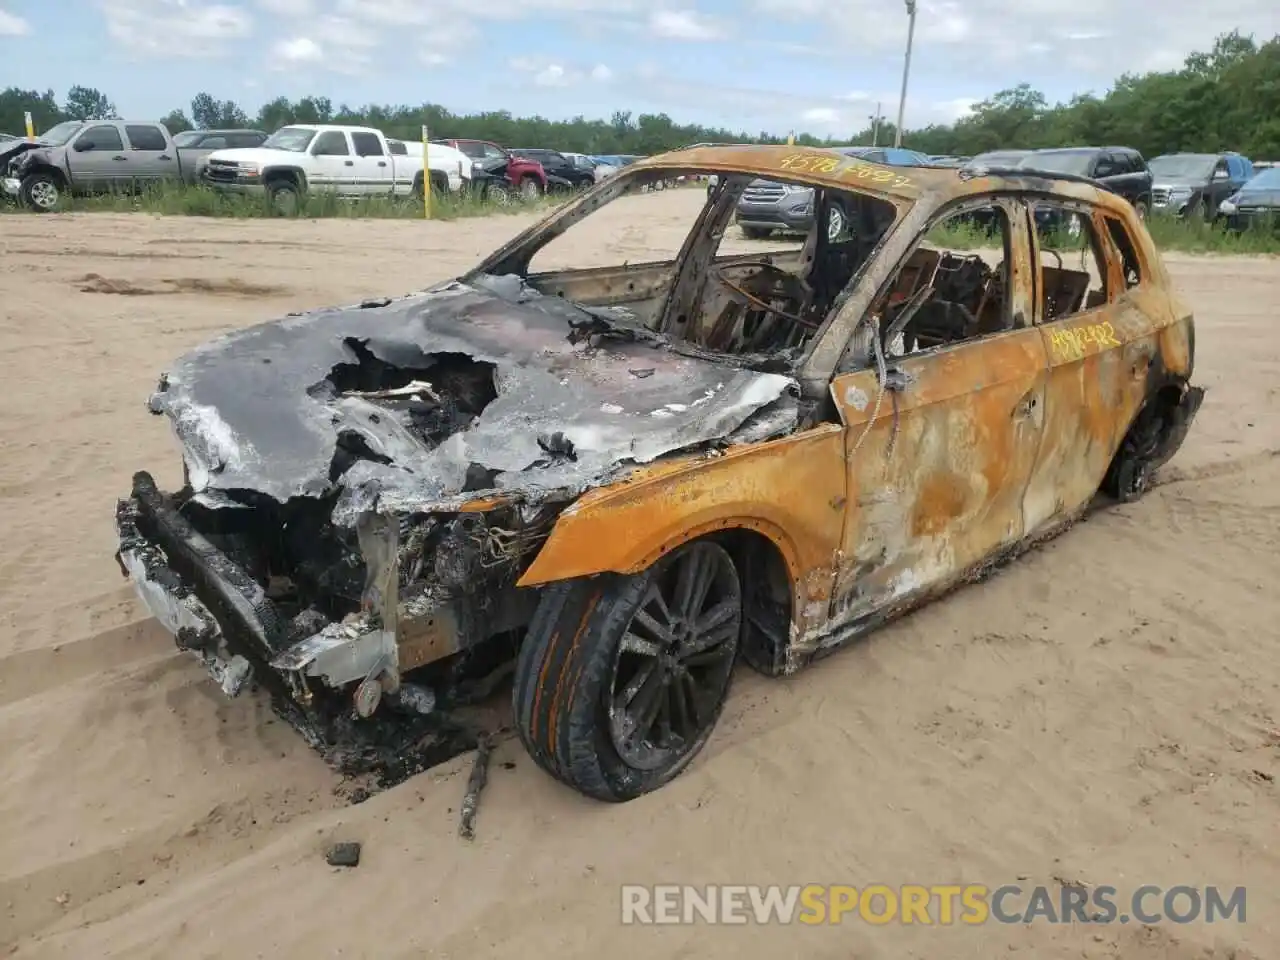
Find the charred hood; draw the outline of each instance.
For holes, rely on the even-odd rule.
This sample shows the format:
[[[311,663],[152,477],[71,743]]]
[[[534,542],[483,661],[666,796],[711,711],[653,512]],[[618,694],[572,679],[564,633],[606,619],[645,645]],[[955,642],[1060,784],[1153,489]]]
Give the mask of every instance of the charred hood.
[[[789,376],[757,372],[681,352],[648,332],[609,322],[610,310],[591,311],[532,290],[515,277],[485,277],[394,300],[296,315],[225,335],[184,356],[162,380],[150,409],[169,415],[182,442],[190,484],[197,491],[254,491],[280,501],[337,494],[334,521],[349,525],[360,512],[445,509],[488,491],[545,497],[559,491],[569,495],[616,477],[629,466],[718,441],[743,442],[788,432],[798,421],[797,389]]]

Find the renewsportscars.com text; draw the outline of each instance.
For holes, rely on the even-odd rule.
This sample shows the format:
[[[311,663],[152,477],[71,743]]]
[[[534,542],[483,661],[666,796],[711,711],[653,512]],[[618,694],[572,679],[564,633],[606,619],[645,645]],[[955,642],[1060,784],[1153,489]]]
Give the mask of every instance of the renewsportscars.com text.
[[[1243,923],[1246,919],[1246,888],[1141,885],[1124,894],[1112,886],[1064,886],[906,885],[895,887],[877,884],[860,888],[848,885],[671,885],[626,885],[621,890],[621,917],[623,924],[836,924],[856,921],[870,924],[975,925],[990,923],[1173,924],[1231,922]]]

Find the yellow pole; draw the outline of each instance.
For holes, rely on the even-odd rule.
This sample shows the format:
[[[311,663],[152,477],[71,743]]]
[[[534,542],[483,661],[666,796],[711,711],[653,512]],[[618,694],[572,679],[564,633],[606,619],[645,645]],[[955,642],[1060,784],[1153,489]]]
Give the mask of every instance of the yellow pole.
[[[795,140],[794,131],[791,131],[787,139],[787,146],[794,146]]]
[[[423,164],[424,214],[424,218],[431,219],[431,193],[432,195],[429,161],[429,132],[428,127],[425,123],[422,128]]]
[[[27,141],[34,141],[35,137],[35,132],[32,114],[29,112],[25,112],[24,117]]]

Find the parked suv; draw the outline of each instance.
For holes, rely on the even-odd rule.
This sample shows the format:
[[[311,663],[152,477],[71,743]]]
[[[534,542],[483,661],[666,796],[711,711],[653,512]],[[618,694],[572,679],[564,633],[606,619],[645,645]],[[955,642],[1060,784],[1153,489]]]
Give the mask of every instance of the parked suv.
[[[1018,165],[1022,168],[1087,177],[1106,189],[1127,199],[1143,218],[1150,212],[1152,203],[1152,173],[1141,154],[1134,148],[1114,147],[1085,147],[1037,150],[1028,154]]]
[[[745,187],[736,209],[736,222],[747,239],[761,239],[776,230],[807,234],[813,222],[814,198],[811,188],[759,179]],[[899,166],[929,166],[933,163],[927,155],[903,148],[860,146],[836,147],[840,153],[875,163]],[[844,211],[837,205],[832,205],[827,226],[829,237],[834,238],[840,235],[845,225]],[[708,191],[714,189],[717,181],[709,182]]]
[[[1248,159],[1235,152],[1215,154],[1178,153],[1155,157],[1149,164],[1153,176],[1152,209],[1182,217],[1194,214],[1209,220],[1213,219],[1221,203],[1241,189],[1253,175],[1252,165]]]
[[[547,190],[547,178],[542,164],[535,160],[509,151],[494,143],[488,141],[461,138],[436,141],[457,149],[475,161],[483,170],[492,175],[505,175],[509,183],[525,197],[529,199],[536,198]]]

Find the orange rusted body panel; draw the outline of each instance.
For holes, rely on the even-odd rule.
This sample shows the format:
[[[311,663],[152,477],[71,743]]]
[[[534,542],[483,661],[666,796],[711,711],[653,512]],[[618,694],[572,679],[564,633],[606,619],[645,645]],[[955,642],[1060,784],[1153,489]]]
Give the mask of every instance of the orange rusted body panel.
[[[768,537],[780,550],[798,592],[801,610],[814,602],[824,609],[829,597],[845,510],[844,431],[837,425],[825,424],[783,439],[734,449],[720,456],[684,459],[639,471],[626,481],[590,492],[562,513],[546,544],[519,582],[523,587],[606,571],[631,574],[647,567],[664,553],[691,539],[723,529],[751,529]]]
[[[1190,312],[1170,289],[1168,275],[1146,231],[1126,201],[1086,183],[1028,178],[959,177],[954,169],[904,168],[900,174],[831,151],[790,146],[703,147],[641,161],[634,166],[739,173],[878,194],[908,213],[857,290],[819,332],[806,371],[826,381],[839,422],[821,422],[791,436],[712,455],[678,457],[636,470],[626,480],[588,492],[563,513],[519,584],[533,586],[606,572],[636,573],[676,546],[714,531],[742,528],[762,533],[779,548],[792,584],[792,620],[786,659],[787,669],[975,574],[994,558],[1012,553],[1070,523],[1092,499],[1135,418],[1160,384],[1185,384],[1192,372],[1194,337]],[[892,361],[898,386],[884,387],[876,367],[833,373],[849,334],[943,208],[999,192],[1011,233],[1007,299],[1015,329]],[[1068,203],[1091,217],[1105,268],[1106,300],[1056,322],[1040,315],[1047,276],[1023,196]],[[1121,221],[1138,244],[1134,256],[1142,281],[1129,289],[1108,220]]]

